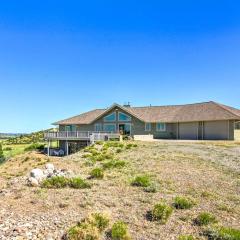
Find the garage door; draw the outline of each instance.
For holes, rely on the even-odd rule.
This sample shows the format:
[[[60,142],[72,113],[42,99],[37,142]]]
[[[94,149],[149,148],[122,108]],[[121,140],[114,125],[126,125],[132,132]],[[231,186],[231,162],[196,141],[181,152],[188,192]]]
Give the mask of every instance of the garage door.
[[[198,122],[194,122],[192,123],[179,123],[179,138],[182,139],[197,140],[198,138]]]
[[[208,122],[204,122],[204,139],[207,140],[223,140],[228,139],[228,121],[210,121]]]

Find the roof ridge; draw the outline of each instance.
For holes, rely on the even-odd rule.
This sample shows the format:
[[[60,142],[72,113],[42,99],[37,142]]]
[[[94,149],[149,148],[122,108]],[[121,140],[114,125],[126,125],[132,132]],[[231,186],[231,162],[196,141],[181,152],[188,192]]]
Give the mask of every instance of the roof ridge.
[[[207,101],[205,102],[192,103],[186,104],[176,104],[172,105],[168,104],[170,105],[166,105],[152,106],[143,106],[129,107],[130,108],[147,108],[150,107],[148,108],[153,107],[169,107],[174,106],[172,107],[177,106],[181,106],[192,105],[205,104],[213,102],[214,101]]]
[[[228,112],[237,117],[239,117],[240,115],[238,115],[233,112],[229,109],[227,108],[231,106],[227,106],[220,103],[214,102],[216,101],[211,101],[212,103],[223,109]],[[238,110],[237,108],[236,110]]]

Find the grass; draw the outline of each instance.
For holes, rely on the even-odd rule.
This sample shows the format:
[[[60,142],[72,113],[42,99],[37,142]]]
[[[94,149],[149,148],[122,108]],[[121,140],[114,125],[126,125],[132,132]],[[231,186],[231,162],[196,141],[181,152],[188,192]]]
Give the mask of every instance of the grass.
[[[102,168],[94,168],[90,173],[90,177],[92,178],[99,179],[103,179],[104,175],[104,172]]]
[[[178,240],[195,240],[195,238],[191,235],[180,235],[178,238]]]
[[[210,213],[206,212],[203,212],[199,214],[195,220],[195,223],[200,226],[205,226],[210,224],[217,223],[217,220],[215,216]]]
[[[240,230],[238,229],[230,228],[228,227],[218,226],[216,227],[212,227],[204,231],[203,234],[210,240],[239,240],[240,238]]]
[[[111,230],[111,238],[114,240],[130,240],[131,238],[128,232],[128,229],[127,224],[122,221],[118,221],[114,223]]]
[[[151,186],[151,180],[149,176],[147,175],[141,175],[137,176],[132,180],[131,185],[134,186],[140,187],[144,187],[146,188]]]
[[[103,168],[106,169],[121,168],[125,167],[126,166],[126,162],[122,160],[118,160],[114,159],[109,161],[108,161],[102,164]]]
[[[195,203],[192,199],[184,197],[179,197],[179,196],[175,198],[174,201],[173,206],[177,209],[188,209],[192,208],[195,204]]]
[[[151,217],[153,221],[157,221],[161,223],[162,224],[166,224],[166,223],[170,217],[173,211],[172,207],[166,204],[166,203],[161,202],[159,203],[155,205],[154,205],[153,209],[151,213]]]

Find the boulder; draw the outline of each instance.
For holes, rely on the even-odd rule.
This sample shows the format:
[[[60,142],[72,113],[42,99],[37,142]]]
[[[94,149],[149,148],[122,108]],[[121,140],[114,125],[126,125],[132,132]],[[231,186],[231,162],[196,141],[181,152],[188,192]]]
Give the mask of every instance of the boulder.
[[[31,177],[36,179],[38,181],[42,181],[45,176],[44,175],[43,171],[40,169],[33,169],[30,173],[30,175]]]
[[[32,177],[28,178],[28,184],[31,186],[38,186],[39,184],[38,180],[35,178]]]
[[[49,163],[48,162],[45,166],[46,169],[51,171],[52,172],[53,172],[55,168],[53,164]]]

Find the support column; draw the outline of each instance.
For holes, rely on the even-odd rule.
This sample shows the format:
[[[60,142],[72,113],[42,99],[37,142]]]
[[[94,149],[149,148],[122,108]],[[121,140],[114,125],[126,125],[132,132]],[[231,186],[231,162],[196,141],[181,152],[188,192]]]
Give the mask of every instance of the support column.
[[[66,139],[66,155],[69,155],[69,150],[68,141]]]
[[[50,140],[48,140],[48,148],[47,153],[49,157],[50,155]]]

